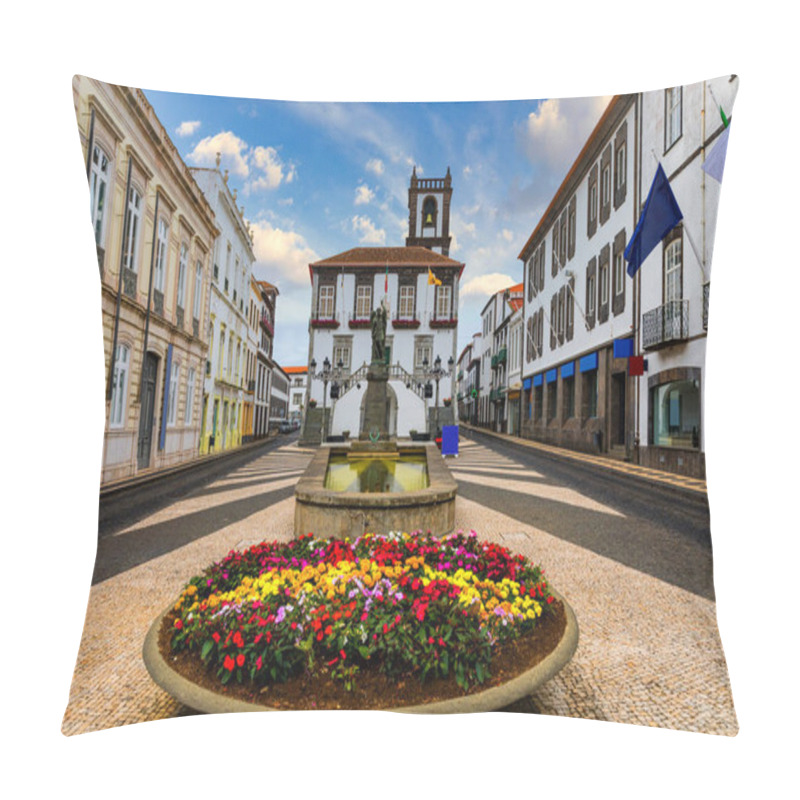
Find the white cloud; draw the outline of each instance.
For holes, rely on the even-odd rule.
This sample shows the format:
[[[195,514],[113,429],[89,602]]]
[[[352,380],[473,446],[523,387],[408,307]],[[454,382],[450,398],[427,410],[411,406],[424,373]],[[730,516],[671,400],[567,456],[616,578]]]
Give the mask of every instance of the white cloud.
[[[510,276],[499,273],[491,273],[477,276],[468,281],[461,287],[460,292],[461,296],[478,295],[490,296],[501,290],[514,285],[514,281]]]
[[[462,174],[466,177],[467,177],[472,173],[472,169],[470,165],[466,165],[462,170]]]
[[[206,165],[213,166],[216,162],[217,154],[220,154],[220,169],[227,169],[233,174],[247,180],[243,188],[245,195],[260,190],[273,190],[283,184],[291,183],[296,176],[296,170],[293,164],[283,162],[276,148],[269,146],[259,146],[253,147],[230,131],[225,131],[202,139],[188,156],[189,161],[200,166]]]
[[[368,217],[356,215],[351,218],[352,230],[360,236],[359,242],[362,244],[371,244],[384,246],[386,241],[386,235],[385,230],[376,228],[374,224]]]
[[[363,184],[358,186],[356,190],[354,203],[357,205],[368,204],[375,198],[375,194],[367,185]]]
[[[371,158],[366,164],[366,169],[374,174],[379,176],[383,174],[385,168],[384,163],[381,159],[377,158]]]
[[[249,160],[253,169],[258,175],[245,185],[245,194],[263,189],[272,190],[284,183],[291,183],[296,174],[293,164],[284,164],[281,160],[276,149],[272,147],[257,146],[250,151]]]
[[[230,131],[225,131],[201,140],[189,155],[188,160],[199,166],[205,165],[214,166],[217,153],[221,153],[221,167],[229,169],[233,174],[246,178],[250,171],[247,161],[248,146],[246,142],[238,137]]]
[[[185,121],[181,123],[175,131],[178,136],[183,137],[190,136],[198,129],[201,123],[198,119],[193,121]]]
[[[252,223],[256,264],[259,274],[280,288],[282,279],[295,284],[305,284],[308,280],[308,265],[320,258],[300,234],[290,230],[284,230],[264,221]]]
[[[509,243],[513,241],[514,236],[513,232],[505,228],[504,227],[498,235],[499,236]]]
[[[524,128],[524,145],[528,157],[534,162],[547,162],[550,166],[560,168],[568,166],[577,155],[608,104],[610,97],[596,97],[585,99],[548,99],[541,102],[537,110],[528,115]]]

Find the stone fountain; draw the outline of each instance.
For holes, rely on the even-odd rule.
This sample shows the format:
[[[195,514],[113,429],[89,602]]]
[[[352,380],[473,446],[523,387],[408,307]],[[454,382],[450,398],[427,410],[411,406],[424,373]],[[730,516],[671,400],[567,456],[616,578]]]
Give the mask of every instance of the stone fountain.
[[[389,436],[387,390],[389,371],[385,356],[385,339],[388,313],[383,302],[371,315],[372,351],[368,372],[362,425],[357,439],[345,445],[321,446],[295,488],[295,536],[311,532],[323,536],[357,536],[366,532],[383,533],[398,531],[429,530],[437,535],[447,534],[454,529],[456,484],[435,444],[405,443]]]

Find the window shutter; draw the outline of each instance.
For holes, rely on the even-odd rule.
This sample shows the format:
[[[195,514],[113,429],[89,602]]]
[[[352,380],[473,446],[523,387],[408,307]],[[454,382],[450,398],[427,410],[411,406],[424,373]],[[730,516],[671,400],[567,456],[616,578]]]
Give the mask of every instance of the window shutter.
[[[576,197],[574,194],[570,201],[568,213],[568,230],[569,234],[568,249],[568,259],[572,259],[575,253],[576,237]]]
[[[600,209],[600,224],[604,224],[608,219],[610,215],[611,205],[611,200],[613,189],[613,178],[611,166],[612,158],[612,147],[610,143],[604,151],[601,158],[600,173],[600,195],[599,199]],[[609,182],[608,201],[604,203],[603,192],[603,184],[602,177],[607,168],[608,170],[608,178]]]
[[[601,274],[605,269],[606,281],[606,285],[608,290],[607,295],[611,293],[609,269],[609,256],[610,247],[607,243],[600,251],[598,263],[598,322],[602,323],[607,321],[609,316],[609,299],[607,296],[604,303],[602,300],[602,281]]]
[[[595,234],[597,227],[597,212],[599,201],[598,170],[598,165],[595,163],[589,173],[587,199],[587,237],[590,238]],[[594,198],[595,196],[594,208],[592,208],[592,190],[594,187]]]
[[[550,349],[555,351],[556,343],[555,315],[557,300],[557,294],[555,294],[551,297],[550,318]]]
[[[588,262],[586,274],[586,299],[585,303],[587,324],[591,330],[595,324],[597,302],[597,259],[594,257]],[[590,302],[590,291],[593,295],[594,302]]]
[[[566,316],[566,287],[562,286],[558,293],[558,317],[559,321],[558,330],[558,338],[559,344],[563,344],[565,340]]]
[[[567,341],[571,341],[573,339],[575,315],[574,288],[575,284],[575,279],[574,276],[569,279],[568,285],[572,291],[567,291],[566,302],[570,313],[567,314],[566,337]]]
[[[552,278],[556,276],[558,269],[557,255],[559,247],[558,234],[560,228],[557,220],[553,227],[552,234],[551,274]]]
[[[612,304],[612,309],[614,316],[623,312],[625,307],[625,279],[626,273],[624,269],[621,278],[621,285],[617,285],[617,279],[616,268],[612,269],[613,276],[612,281],[613,285]],[[616,265],[617,254],[623,255],[626,244],[625,231],[624,229],[615,236],[613,248],[613,264]]]
[[[614,208],[616,209],[624,203],[626,195],[627,171],[625,168],[625,164],[620,161],[618,157],[623,154],[625,160],[627,160],[627,120],[620,127],[616,134],[614,146],[615,158],[614,181]],[[618,180],[617,177],[619,170],[623,170],[622,174],[623,178],[621,185],[617,187]],[[625,153],[620,154],[620,147],[625,146]]]

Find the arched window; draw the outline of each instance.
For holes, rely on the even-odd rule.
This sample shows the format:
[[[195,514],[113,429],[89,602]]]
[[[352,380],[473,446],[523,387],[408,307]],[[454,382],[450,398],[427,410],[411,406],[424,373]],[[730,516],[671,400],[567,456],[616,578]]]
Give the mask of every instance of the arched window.
[[[437,204],[435,198],[431,196],[427,196],[423,202],[422,217],[422,227],[436,227],[437,213]]]

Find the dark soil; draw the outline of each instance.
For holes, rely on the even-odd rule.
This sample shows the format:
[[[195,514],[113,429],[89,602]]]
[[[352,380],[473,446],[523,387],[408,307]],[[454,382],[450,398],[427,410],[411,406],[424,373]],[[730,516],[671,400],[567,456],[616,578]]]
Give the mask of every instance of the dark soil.
[[[169,647],[169,638],[173,628],[174,614],[166,614],[159,636],[159,649],[167,664],[183,677],[200,686],[235,699],[286,710],[327,709],[373,710],[419,705],[476,693],[507,682],[536,665],[555,649],[562,637],[566,626],[566,616],[562,602],[556,600],[538,622],[534,631],[495,650],[490,667],[491,676],[482,684],[472,687],[466,692],[457,685],[454,678],[430,680],[423,684],[413,675],[389,678],[374,668],[363,667],[356,677],[354,690],[348,692],[340,680],[335,680],[323,668],[314,676],[303,674],[282,684],[273,684],[260,688],[232,682],[224,687],[212,672],[208,672],[197,655],[186,652],[172,653]]]

